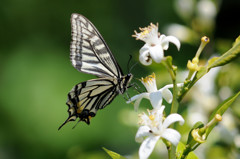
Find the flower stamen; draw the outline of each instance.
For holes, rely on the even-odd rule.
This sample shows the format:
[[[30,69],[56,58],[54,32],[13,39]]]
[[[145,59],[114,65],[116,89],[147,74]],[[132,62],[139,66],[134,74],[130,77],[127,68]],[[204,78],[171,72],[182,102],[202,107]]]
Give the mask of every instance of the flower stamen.
[[[153,121],[155,118],[155,116],[154,115],[150,115],[149,118],[149,119]]]
[[[156,81],[155,77],[155,73],[152,73],[152,75],[150,75],[144,78],[140,78],[142,79],[140,80],[147,90],[149,92],[153,92],[157,90]]]

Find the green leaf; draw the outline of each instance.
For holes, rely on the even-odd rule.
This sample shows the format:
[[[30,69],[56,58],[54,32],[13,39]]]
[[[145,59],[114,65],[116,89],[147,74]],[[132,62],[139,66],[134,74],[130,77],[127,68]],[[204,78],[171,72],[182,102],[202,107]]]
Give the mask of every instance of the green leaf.
[[[185,148],[185,145],[181,142],[180,141],[177,147],[176,154],[177,159],[181,159],[181,157]]]
[[[201,66],[198,71],[196,75],[196,78],[199,79],[207,73],[207,68],[203,66]]]
[[[207,73],[207,68],[203,66],[201,66],[200,69],[199,69],[191,83],[189,88],[190,88],[203,76]]]
[[[208,67],[214,64],[214,62],[218,60],[220,58],[218,57],[212,57],[212,58],[208,60]]]
[[[237,45],[240,41],[240,36],[238,36],[238,37],[235,41],[233,45],[233,46]]]
[[[187,159],[198,159],[198,158],[195,154],[194,152],[190,152],[186,158]]]
[[[106,153],[107,152],[108,155],[113,159],[126,159],[126,158],[115,152],[109,150],[103,147],[103,149]]]
[[[214,57],[208,61],[208,71],[212,68],[224,65],[232,61],[238,57],[240,56],[240,35],[235,41],[232,48],[230,49],[225,53],[223,55],[219,57]]]
[[[231,105],[236,99],[240,94],[240,90],[238,93],[232,96],[227,99],[217,107],[213,113],[211,115],[209,119],[210,122],[215,116],[217,114],[223,115],[224,113]],[[207,129],[206,136],[208,136],[211,131],[215,126],[217,123],[212,125]]]

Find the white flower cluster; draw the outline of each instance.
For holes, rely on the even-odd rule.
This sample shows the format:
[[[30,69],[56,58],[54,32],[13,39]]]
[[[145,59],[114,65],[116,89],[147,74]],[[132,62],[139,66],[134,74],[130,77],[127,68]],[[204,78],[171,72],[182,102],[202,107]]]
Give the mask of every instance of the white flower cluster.
[[[180,140],[181,136],[177,131],[171,128],[168,128],[171,124],[178,121],[182,124],[185,122],[181,115],[177,114],[171,114],[165,118],[163,114],[165,108],[162,104],[163,97],[168,103],[171,103],[173,96],[169,88],[173,88],[173,85],[168,85],[158,90],[156,84],[155,74],[154,73],[146,78],[142,78],[141,81],[146,88],[147,92],[139,94],[131,98],[127,103],[135,101],[134,106],[136,111],[137,110],[142,99],[143,98],[149,99],[154,109],[150,111],[148,109],[148,115],[144,113],[139,115],[140,119],[139,123],[140,125],[136,135],[136,142],[142,142],[141,146],[139,150],[139,155],[140,159],[145,159],[149,157],[153,150],[157,141],[161,138],[163,138],[169,141],[174,145],[177,145]],[[184,84],[177,84],[178,88]]]
[[[181,136],[179,132],[169,127],[172,124],[179,121],[181,125],[185,122],[181,115],[175,113],[171,114],[166,117],[164,115],[164,111],[165,107],[162,103],[164,98],[168,103],[172,103],[173,97],[172,93],[168,88],[173,88],[173,84],[169,84],[158,90],[157,88],[155,74],[153,74],[141,79],[142,84],[146,87],[147,92],[142,93],[134,96],[127,101],[127,103],[135,102],[134,105],[135,110],[137,111],[140,103],[143,98],[149,99],[151,104],[153,108],[152,110],[148,110],[148,114],[143,113],[139,115],[139,122],[140,126],[138,130],[135,138],[137,142],[142,142],[139,151],[139,155],[140,159],[147,159],[152,152],[156,144],[159,139],[163,138],[167,140],[176,146],[179,143]],[[175,44],[179,51],[180,48],[180,42],[177,38],[173,36],[169,36],[161,35],[158,31],[158,24],[155,25],[151,23],[150,26],[144,28],[140,28],[140,34],[135,31],[135,35],[133,35],[137,40],[141,40],[145,42],[145,44],[140,50],[139,61],[144,65],[150,65],[153,59],[156,63],[160,63],[164,58],[164,50],[167,50],[169,46],[169,42]],[[177,84],[177,87],[182,87],[184,84]]]

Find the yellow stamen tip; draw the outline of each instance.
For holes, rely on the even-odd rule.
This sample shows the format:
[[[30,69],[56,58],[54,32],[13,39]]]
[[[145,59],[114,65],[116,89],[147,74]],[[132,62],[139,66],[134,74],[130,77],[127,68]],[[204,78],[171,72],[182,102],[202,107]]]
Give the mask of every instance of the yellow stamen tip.
[[[210,41],[210,40],[207,36],[203,36],[201,39],[202,42],[205,43],[209,43]]]
[[[150,115],[149,118],[150,120],[154,120],[155,118],[155,116],[154,115]]]
[[[142,76],[141,80],[142,82],[147,83],[150,81],[151,83],[155,78],[155,73],[152,73],[152,74],[144,78]]]
[[[140,34],[145,35],[149,33],[149,31],[147,30],[145,30]]]
[[[155,78],[155,73],[153,72],[151,76],[153,78]]]

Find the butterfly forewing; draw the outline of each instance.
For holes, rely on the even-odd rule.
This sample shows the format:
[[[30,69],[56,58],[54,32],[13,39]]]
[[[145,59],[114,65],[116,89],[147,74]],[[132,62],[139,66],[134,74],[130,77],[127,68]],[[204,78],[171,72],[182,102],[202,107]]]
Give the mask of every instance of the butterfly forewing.
[[[102,37],[98,31],[94,26],[88,19],[83,16],[79,14],[72,14],[71,20],[72,28],[72,40],[70,50],[70,58],[73,66],[78,70],[82,72],[91,74],[95,75],[99,77],[119,77],[123,74],[120,68],[114,58],[110,50]]]

